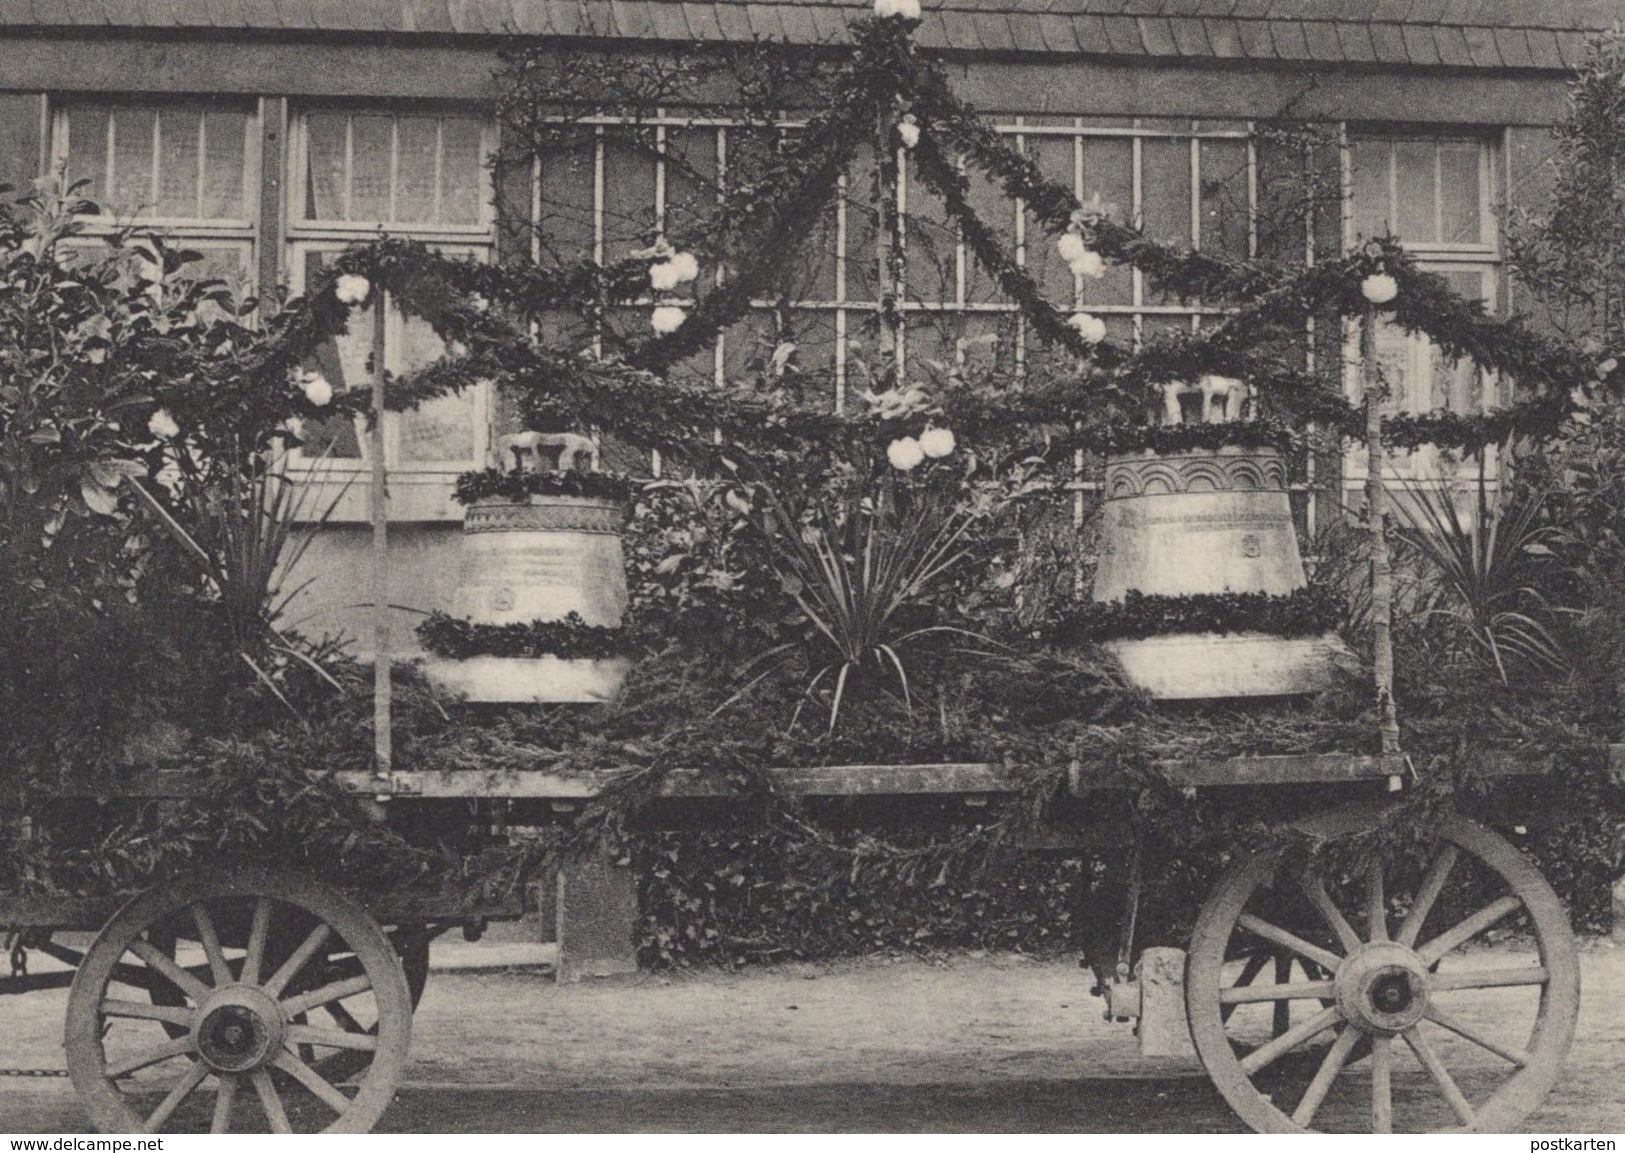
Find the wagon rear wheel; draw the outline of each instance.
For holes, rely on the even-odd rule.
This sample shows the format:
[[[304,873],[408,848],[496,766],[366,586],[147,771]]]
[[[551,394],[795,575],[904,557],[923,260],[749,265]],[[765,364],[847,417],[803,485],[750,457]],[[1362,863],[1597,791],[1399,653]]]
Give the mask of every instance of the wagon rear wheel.
[[[367,1132],[392,1100],[405,1071],[411,1024],[411,993],[394,949],[365,911],[329,886],[296,875],[246,870],[182,881],[137,897],[115,915],[88,950],[70,992],[65,1036],[70,1076],[94,1123],[103,1132],[268,1129],[277,1132]],[[332,1056],[360,1057],[347,1083],[322,1075],[321,1066]]]
[[[1241,1118],[1258,1131],[1511,1131],[1541,1103],[1556,1081],[1575,1029],[1579,995],[1579,962],[1564,907],[1536,869],[1502,837],[1465,819],[1451,817],[1424,858],[1371,868],[1358,877],[1294,873],[1277,854],[1252,856],[1233,867],[1204,906],[1193,934],[1187,973],[1187,1008],[1195,1046],[1215,1085]],[[1339,814],[1312,821],[1312,831],[1332,835],[1370,824],[1374,817]],[[1249,964],[1262,951],[1295,959],[1298,966]],[[1515,932],[1505,948],[1486,949],[1487,936],[1507,928]]]

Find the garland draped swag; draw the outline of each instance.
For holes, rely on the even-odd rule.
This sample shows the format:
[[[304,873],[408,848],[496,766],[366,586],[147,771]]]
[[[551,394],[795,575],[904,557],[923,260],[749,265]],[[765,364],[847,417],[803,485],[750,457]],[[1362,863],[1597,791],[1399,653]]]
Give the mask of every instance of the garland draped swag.
[[[1077,200],[1070,189],[1051,181],[952,93],[942,66],[915,54],[910,19],[887,16],[856,21],[852,56],[835,77],[831,97],[785,145],[775,171],[746,195],[726,200],[721,211],[734,213],[726,251],[708,251],[703,235],[692,244],[726,272],[691,305],[677,330],[635,342],[624,354],[600,357],[553,348],[534,335],[533,322],[548,312],[650,303],[647,260],[554,267],[482,265],[445,259],[414,243],[389,238],[350,249],[275,320],[276,339],[243,374],[288,398],[289,416],[368,411],[366,390],[353,390],[319,411],[285,381],[349,323],[350,311],[331,291],[341,276],[364,276],[399,308],[430,323],[449,350],[437,363],[387,382],[387,407],[404,410],[483,381],[499,383],[537,426],[599,428],[639,447],[705,454],[722,438],[740,446],[789,449],[808,441],[834,442],[884,429],[873,412],[832,413],[753,389],[682,382],[664,375],[670,367],[705,350],[720,331],[744,316],[787,252],[808,233],[880,116],[906,110],[920,129],[911,151],[922,181],[941,201],[975,258],[994,277],[1040,339],[1075,356],[1076,374],[998,392],[946,389],[938,399],[947,417],[967,427],[1012,422],[1051,426],[1056,449],[1173,448],[1185,435],[1152,427],[1162,384],[1216,372],[1252,383],[1262,421],[1195,438],[1240,437],[1236,443],[1282,443],[1307,422],[1349,438],[1364,434],[1364,412],[1327,383],[1267,350],[1294,347],[1309,317],[1358,318],[1367,307],[1360,282],[1378,270],[1395,278],[1398,294],[1378,311],[1390,322],[1515,383],[1520,400],[1481,414],[1390,414],[1383,419],[1384,438],[1397,449],[1433,444],[1461,451],[1552,432],[1569,412],[1573,395],[1595,384],[1593,367],[1579,350],[1531,331],[1520,318],[1496,319],[1453,293],[1442,277],[1420,271],[1392,239],[1375,240],[1356,252],[1300,269],[1167,246]],[[961,160],[995,182],[1054,238],[1073,230],[1106,261],[1140,270],[1152,291],[1232,310],[1201,333],[1162,336],[1135,350],[1086,340],[973,209]]]

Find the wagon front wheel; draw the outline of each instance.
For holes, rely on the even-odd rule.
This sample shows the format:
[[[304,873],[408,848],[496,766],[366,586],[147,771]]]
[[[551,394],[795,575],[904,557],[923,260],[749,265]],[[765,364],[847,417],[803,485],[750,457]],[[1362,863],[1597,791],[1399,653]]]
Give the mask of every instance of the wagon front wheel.
[[[65,1038],[70,1076],[97,1129],[116,1132],[200,1131],[365,1132],[377,1122],[398,1089],[407,1063],[412,1007],[406,976],[390,942],[361,907],[325,884],[297,875],[258,870],[243,870],[184,880],[135,897],[104,927],[83,960],[70,991]],[[354,1072],[342,1079],[322,1075],[327,1057],[353,1055]]]
[[[1192,938],[1186,985],[1187,1010],[1196,1049],[1216,1087],[1242,1119],[1258,1131],[1513,1131],[1543,1100],[1556,1081],[1574,1032],[1579,996],[1579,961],[1565,910],[1536,868],[1501,836],[1462,818],[1451,817],[1429,853],[1335,877],[1290,869],[1278,854],[1257,854],[1234,866],[1202,909]],[[1355,830],[1374,816],[1338,814],[1311,821],[1310,830],[1327,836]],[[1262,951],[1299,961],[1300,978],[1288,966],[1248,964]]]

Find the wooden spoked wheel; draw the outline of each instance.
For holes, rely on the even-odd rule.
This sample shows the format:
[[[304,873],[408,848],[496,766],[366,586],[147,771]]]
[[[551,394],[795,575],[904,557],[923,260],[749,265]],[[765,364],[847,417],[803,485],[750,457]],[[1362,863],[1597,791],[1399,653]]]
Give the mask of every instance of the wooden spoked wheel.
[[[1214,1083],[1241,1119],[1257,1131],[1513,1131],[1554,1086],[1573,1036],[1579,1000],[1579,960],[1565,910],[1537,870],[1503,837],[1462,818],[1445,822],[1438,845],[1420,859],[1367,870],[1362,876],[1293,875],[1277,855],[1257,855],[1235,865],[1203,907],[1193,934],[1186,981],[1187,1010],[1196,1049]],[[1374,815],[1340,813],[1307,822],[1311,831],[1332,836],[1371,824]],[[1493,950],[1485,937],[1498,929],[1515,930]]]
[[[366,1132],[377,1122],[401,1083],[408,1057],[413,1003],[396,950],[363,909],[326,884],[292,874],[244,869],[175,883],[134,898],[112,918],[86,953],[69,995],[65,1038],[70,1076],[97,1129],[110,1132],[179,1131]],[[335,1057],[344,1057],[345,1076],[333,1075]]]

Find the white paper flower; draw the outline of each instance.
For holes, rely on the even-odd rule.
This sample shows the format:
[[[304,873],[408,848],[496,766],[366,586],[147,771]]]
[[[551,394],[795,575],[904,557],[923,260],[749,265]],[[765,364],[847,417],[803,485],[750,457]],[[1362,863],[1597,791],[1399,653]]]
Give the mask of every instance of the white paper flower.
[[[1087,312],[1080,312],[1073,315],[1069,320],[1068,325],[1080,334],[1082,338],[1090,343],[1098,343],[1105,338],[1107,331],[1105,321]]]
[[[308,402],[315,407],[325,407],[333,399],[333,390],[329,381],[320,372],[308,372],[303,376],[302,383],[303,392]]]
[[[169,440],[177,437],[181,432],[178,424],[168,410],[160,408],[154,412],[148,422],[148,431],[157,439]]]
[[[874,7],[875,15],[881,18],[899,16],[909,20],[919,20],[921,16],[921,10],[919,0],[875,0]]]
[[[486,297],[480,294],[473,294],[469,299],[470,305],[475,312],[483,314],[489,310],[490,302]]]
[[[696,280],[699,275],[699,266],[697,258],[691,253],[685,252],[678,252],[667,262],[676,272],[679,283],[687,283]]]
[[[657,292],[668,292],[676,288],[680,281],[678,269],[673,261],[665,261],[651,265],[649,272],[651,288]]]
[[[905,116],[897,126],[897,133],[904,147],[908,149],[914,148],[920,140],[920,129],[914,116],[910,114]]]
[[[662,305],[654,309],[651,315],[651,324],[654,331],[658,334],[666,335],[676,331],[683,323],[686,318],[686,313],[682,308],[672,305]]]
[[[919,441],[911,437],[907,437],[892,441],[887,450],[887,457],[890,464],[899,471],[910,471],[925,461],[925,454]]]
[[[1597,364],[1596,373],[1599,379],[1605,379],[1611,375],[1619,366],[1619,362],[1617,358],[1611,357]]]
[[[1080,261],[1089,250],[1082,236],[1078,232],[1068,231],[1060,236],[1056,243],[1056,249],[1063,261],[1070,265]]]
[[[1092,279],[1100,279],[1105,276],[1106,268],[1103,258],[1095,251],[1086,249],[1076,261],[1069,261],[1069,268],[1076,275]]]
[[[934,459],[948,456],[955,450],[956,442],[954,435],[950,429],[932,427],[925,430],[919,438],[918,443],[925,456]]]
[[[366,300],[371,290],[371,285],[366,277],[355,274],[346,274],[339,277],[335,286],[335,296],[342,304],[359,305]]]
[[[1361,286],[1361,292],[1365,299],[1372,304],[1381,305],[1392,301],[1398,295],[1398,286],[1394,277],[1386,273],[1375,273],[1364,277]]]

